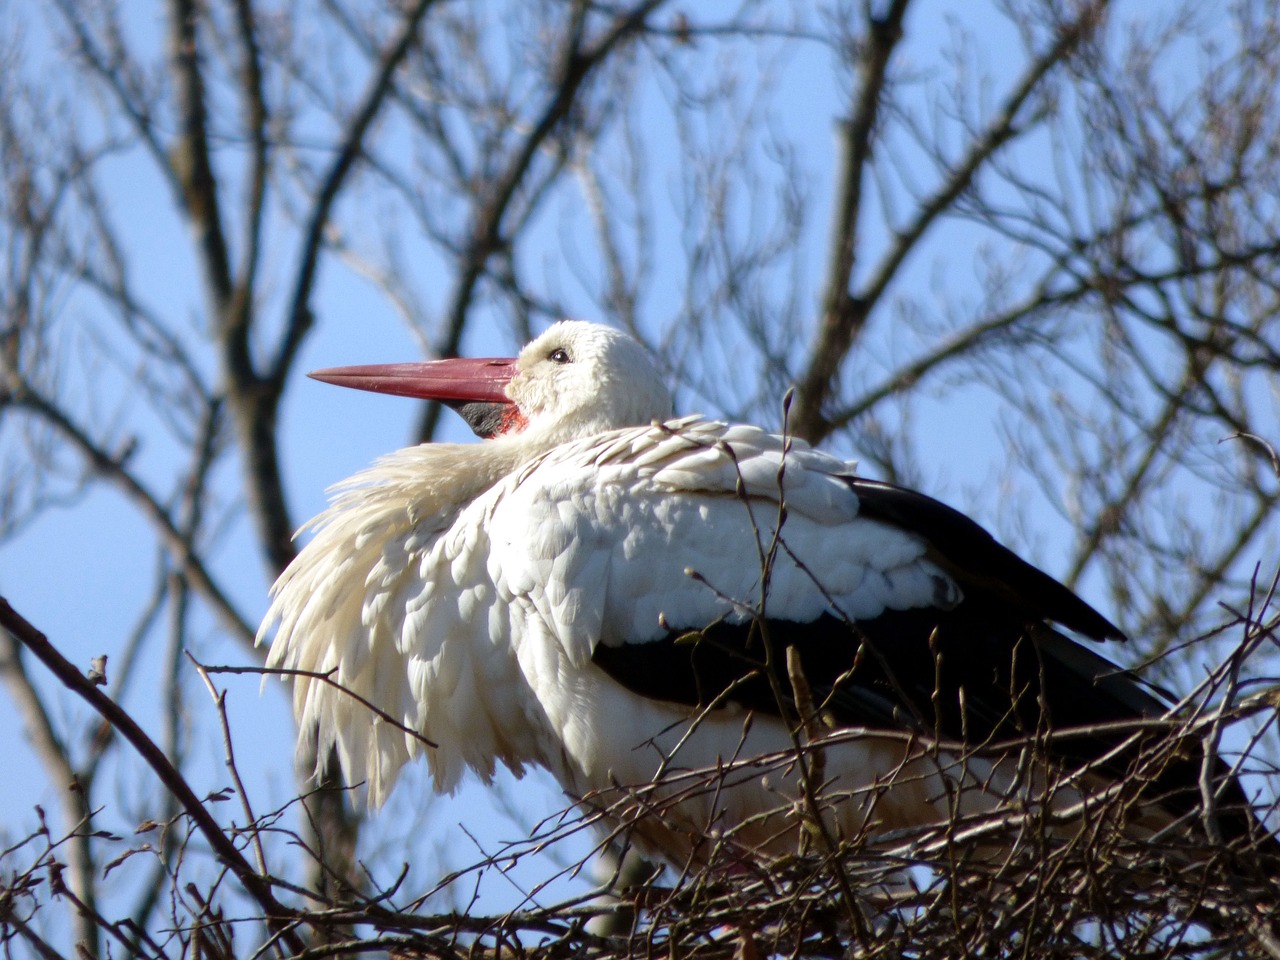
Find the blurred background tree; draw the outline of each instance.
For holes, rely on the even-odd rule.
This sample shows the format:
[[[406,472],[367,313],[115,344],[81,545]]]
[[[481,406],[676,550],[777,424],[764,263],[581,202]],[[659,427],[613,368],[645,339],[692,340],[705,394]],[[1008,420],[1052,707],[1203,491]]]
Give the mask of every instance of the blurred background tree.
[[[864,473],[913,485],[963,508],[1020,551],[1080,591],[1136,638],[1125,656],[1177,690],[1201,679],[1206,650],[1180,645],[1247,606],[1256,572],[1265,586],[1277,568],[1280,415],[1280,17],[1268,0],[1203,3],[1006,0],[960,7],[923,1],[683,3],[174,0],[0,4],[0,529],[2,590],[79,665],[107,653],[106,689],[147,727],[177,767],[212,795],[227,787],[217,714],[184,650],[206,664],[260,664],[253,637],[269,583],[294,555],[292,531],[321,505],[321,489],[390,447],[455,430],[430,407],[413,424],[377,402],[328,397],[301,378],[311,366],[512,350],[561,315],[609,320],[648,342],[677,387],[680,409],[781,427],[783,391],[797,386],[789,424],[801,436],[860,462]],[[147,931],[174,925],[185,834],[167,830],[142,866],[103,874],[136,824],[167,822],[179,809],[115,733],[46,676],[14,640],[0,654],[13,772],[0,805],[8,878],[33,834],[57,838],[67,886],[88,910],[45,896],[25,925],[102,950],[101,902]],[[457,837],[442,825],[384,823],[375,837],[332,783],[286,813],[318,855],[296,883],[325,894],[368,887],[370,873]],[[237,759],[279,787],[294,740],[274,690],[263,708],[232,681],[242,712]]]

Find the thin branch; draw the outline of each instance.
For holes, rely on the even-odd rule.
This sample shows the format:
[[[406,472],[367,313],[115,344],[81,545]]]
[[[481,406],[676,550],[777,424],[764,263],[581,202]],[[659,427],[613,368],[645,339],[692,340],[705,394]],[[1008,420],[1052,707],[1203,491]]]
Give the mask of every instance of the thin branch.
[[[0,674],[6,682],[10,695],[25,719],[25,726],[31,747],[44,765],[49,782],[61,786],[57,794],[63,818],[69,829],[69,857],[73,889],[77,897],[92,909],[96,901],[96,875],[89,825],[92,816],[87,783],[82,783],[71,757],[69,747],[58,734],[43,699],[25,668],[19,638],[11,633],[4,632],[4,649],[0,656]],[[77,938],[89,944],[97,944],[97,928],[86,914],[75,918]]]
[[[183,209],[196,232],[201,267],[214,317],[219,324],[225,324],[234,289],[230,260],[220,209],[219,192],[212,161],[198,29],[201,17],[194,0],[169,0],[169,53],[180,133],[168,153],[175,177],[181,186]]]
[[[380,720],[412,738],[421,744],[430,748],[437,748],[438,744],[423,735],[417,730],[408,726],[366,698],[333,679],[332,671],[327,672],[271,667],[237,666],[214,666],[203,664],[191,658],[202,674],[253,675],[287,677],[301,677],[321,682],[333,687],[357,702]]]
[[[261,243],[270,158],[267,130],[270,117],[267,105],[257,31],[256,15],[251,0],[234,0],[236,27],[242,50],[240,85],[250,143],[249,186],[245,200],[244,234],[241,263],[237,272],[235,312],[243,314],[251,309],[252,296],[257,287],[257,271]]]

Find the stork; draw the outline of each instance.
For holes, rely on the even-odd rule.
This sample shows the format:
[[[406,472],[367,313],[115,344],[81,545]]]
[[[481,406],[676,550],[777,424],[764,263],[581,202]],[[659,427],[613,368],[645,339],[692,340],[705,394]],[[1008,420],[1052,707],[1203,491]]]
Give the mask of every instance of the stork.
[[[422,750],[438,789],[453,790],[467,769],[488,781],[502,765],[519,775],[531,766],[547,767],[571,797],[634,824],[640,842],[670,858],[700,857],[713,840],[764,855],[796,849],[796,798],[817,781],[824,800],[817,818],[830,838],[872,837],[997,809],[1009,800],[1075,803],[1124,767],[1113,755],[1127,734],[1107,730],[1166,710],[1158,697],[1082,643],[1124,640],[1121,630],[1075,594],[1001,545],[974,521],[920,493],[857,476],[852,464],[755,427],[673,415],[672,398],[650,357],[633,338],[605,326],[562,320],[510,359],[457,360],[330,369],[312,375],[326,382],[451,404],[485,443],[428,443],[395,452],[339,485],[330,506],[308,525],[315,534],[276,583],[259,641],[272,635],[268,665],[296,672],[292,702],[303,736],[315,737],[320,758],[335,750],[348,782],[364,783],[371,804],[382,804],[403,765]],[[1165,768],[1139,818],[1186,816],[1201,765],[1194,757]],[[1083,727],[1093,732],[1047,740],[1050,766],[1027,773],[1007,744],[1052,730]],[[1087,771],[1053,786],[1052,764]],[[1252,821],[1237,810],[1238,834]]]

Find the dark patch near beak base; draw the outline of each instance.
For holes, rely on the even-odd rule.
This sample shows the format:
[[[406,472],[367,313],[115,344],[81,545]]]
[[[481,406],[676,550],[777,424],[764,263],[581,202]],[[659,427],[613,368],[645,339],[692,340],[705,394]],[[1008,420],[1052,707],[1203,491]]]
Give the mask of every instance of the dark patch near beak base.
[[[445,404],[461,416],[473,432],[482,439],[490,439],[504,432],[507,426],[510,404],[488,401],[442,400]]]

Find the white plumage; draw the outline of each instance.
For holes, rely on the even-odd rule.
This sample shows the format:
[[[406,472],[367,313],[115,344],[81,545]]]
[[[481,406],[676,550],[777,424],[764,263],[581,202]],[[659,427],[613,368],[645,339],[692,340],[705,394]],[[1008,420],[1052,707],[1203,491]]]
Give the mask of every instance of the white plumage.
[[[602,326],[563,321],[527,347],[516,361],[459,361],[328,371],[321,378],[376,390],[451,400],[488,441],[480,445],[431,444],[398,451],[337,487],[333,504],[308,525],[315,535],[277,583],[260,639],[276,624],[269,666],[327,674],[336,685],[303,676],[294,681],[294,709],[303,733],[318,736],[321,758],[334,747],[349,782],[365,781],[372,804],[383,803],[402,765],[423,749],[439,790],[452,790],[468,768],[487,780],[500,762],[519,774],[530,764],[547,767],[573,798],[613,807],[615,820],[639,809],[626,792],[660,777],[671,794],[690,785],[679,773],[789,751],[815,729],[783,665],[787,645],[798,647],[831,741],[821,752],[828,796],[849,795],[832,806],[830,829],[844,833],[937,822],[956,812],[987,810],[1015,787],[1014,760],[926,749],[928,738],[995,740],[1040,711],[1040,696],[1016,659],[1050,661],[1049,701],[1067,719],[1112,720],[1158,711],[1160,704],[1105,662],[1047,626],[1056,620],[1100,640],[1120,632],[1072,594],[1001,548],[974,524],[920,495],[854,478],[852,465],[756,428],[671,416],[671,400],[647,356],[632,339]],[[646,819],[638,834],[670,857],[688,856],[710,834],[729,834],[741,846],[777,852],[794,849],[798,764],[784,764],[767,779],[750,763],[722,791],[690,790],[660,823]],[[437,744],[429,748],[372,714],[352,692]]]

